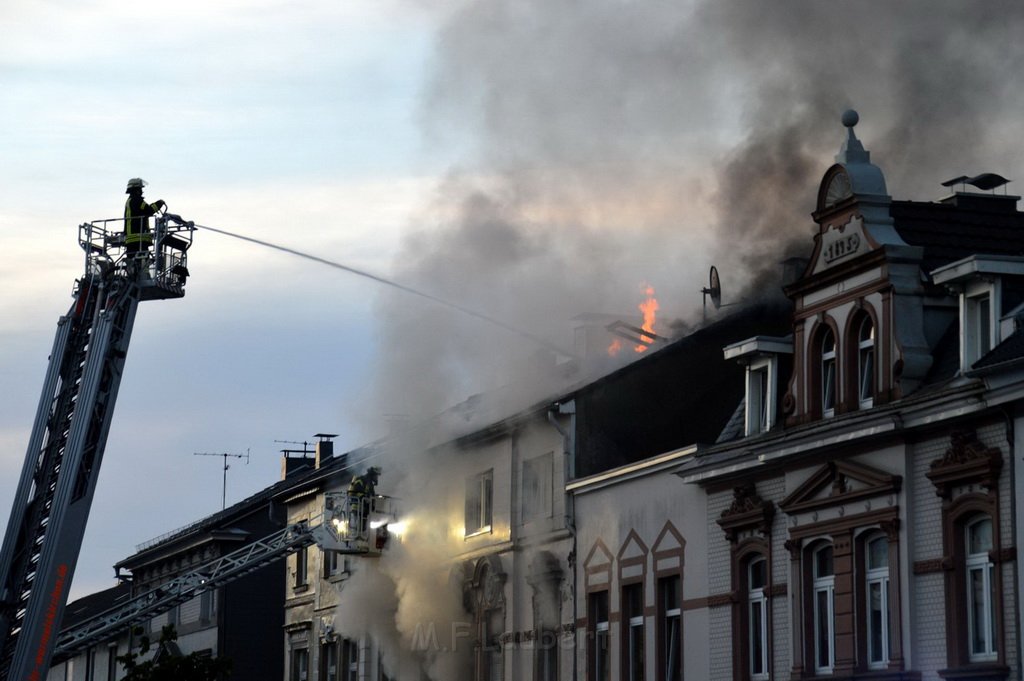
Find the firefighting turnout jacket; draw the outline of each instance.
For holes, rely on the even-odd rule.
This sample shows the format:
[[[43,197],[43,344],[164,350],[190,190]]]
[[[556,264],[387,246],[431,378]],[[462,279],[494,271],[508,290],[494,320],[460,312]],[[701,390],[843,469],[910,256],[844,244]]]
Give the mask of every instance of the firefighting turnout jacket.
[[[154,215],[164,204],[163,200],[158,200],[151,204],[146,203],[141,193],[129,195],[126,201],[124,214],[125,222],[125,245],[127,251],[134,252],[148,248],[152,242],[152,236],[149,229],[149,216]]]

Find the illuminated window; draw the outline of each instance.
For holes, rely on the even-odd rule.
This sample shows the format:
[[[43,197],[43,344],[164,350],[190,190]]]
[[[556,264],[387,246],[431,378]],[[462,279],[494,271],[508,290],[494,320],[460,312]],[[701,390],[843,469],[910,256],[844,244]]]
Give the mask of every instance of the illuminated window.
[[[465,514],[465,536],[491,531],[492,522],[493,471],[489,470],[484,473],[466,479]]]

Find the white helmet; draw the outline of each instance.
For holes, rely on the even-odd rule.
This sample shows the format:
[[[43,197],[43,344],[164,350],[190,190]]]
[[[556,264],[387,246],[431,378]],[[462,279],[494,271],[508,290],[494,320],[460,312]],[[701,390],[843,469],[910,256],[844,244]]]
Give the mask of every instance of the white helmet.
[[[140,178],[131,178],[127,183],[126,193],[128,193],[133,189],[141,189],[147,185],[147,182]]]

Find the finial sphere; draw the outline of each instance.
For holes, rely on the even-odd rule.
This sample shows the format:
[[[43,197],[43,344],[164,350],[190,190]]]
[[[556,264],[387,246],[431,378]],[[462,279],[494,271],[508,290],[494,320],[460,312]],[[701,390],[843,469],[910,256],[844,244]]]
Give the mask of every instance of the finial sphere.
[[[859,115],[854,109],[849,109],[842,113],[841,121],[843,125],[848,128],[854,127],[859,121]]]

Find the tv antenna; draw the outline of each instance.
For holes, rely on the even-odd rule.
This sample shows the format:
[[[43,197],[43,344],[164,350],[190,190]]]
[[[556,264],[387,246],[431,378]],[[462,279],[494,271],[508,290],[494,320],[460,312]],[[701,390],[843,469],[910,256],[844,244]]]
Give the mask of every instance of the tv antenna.
[[[230,467],[228,463],[228,458],[233,458],[244,459],[247,465],[249,461],[249,449],[247,448],[246,454],[203,452],[194,452],[193,456],[218,456],[223,458],[223,473],[222,496],[222,510],[226,509],[226,490],[227,472]]]
[[[315,454],[315,450],[309,448],[313,443],[306,441],[297,441],[279,440],[275,439],[274,442],[276,443],[296,445],[301,445],[303,449],[297,449],[285,448],[280,450],[284,455],[293,454],[303,454],[304,457],[309,454]],[[325,437],[335,437],[332,435],[328,435]]]

